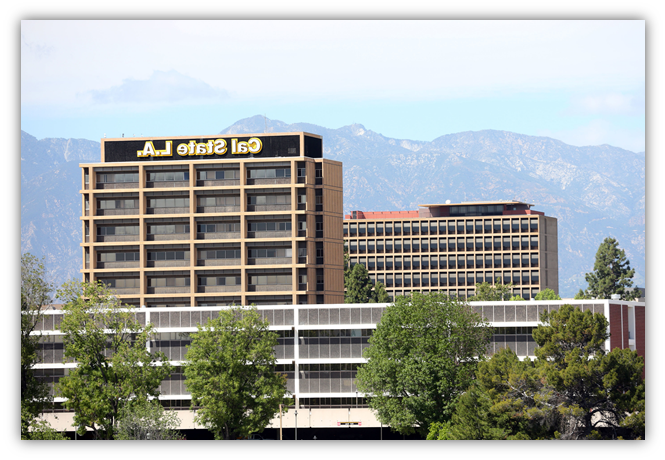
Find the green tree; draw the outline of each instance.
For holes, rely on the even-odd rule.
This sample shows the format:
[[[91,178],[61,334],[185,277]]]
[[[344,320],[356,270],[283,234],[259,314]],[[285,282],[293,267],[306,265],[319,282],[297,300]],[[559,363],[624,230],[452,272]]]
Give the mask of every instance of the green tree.
[[[561,417],[556,410],[556,404],[552,401],[551,390],[544,385],[542,371],[528,358],[522,362],[511,349],[505,348],[496,353],[487,361],[479,363],[474,384],[460,398],[451,422],[432,427],[428,439],[452,440],[519,439],[545,439],[553,437],[553,433],[559,426]]]
[[[120,302],[102,282],[88,283],[73,281],[64,285],[58,292],[58,298],[64,302],[64,316],[60,327],[64,335],[65,358],[76,361],[78,367],[70,370],[69,375],[60,379],[59,390],[66,399],[65,406],[75,411],[74,422],[81,434],[89,427],[97,439],[113,439],[115,424],[123,407],[130,401],[141,401],[158,395],[157,389],[163,379],[170,375],[172,368],[163,353],[150,353],[145,345],[153,333],[152,325],[141,326],[135,318],[135,314]]]
[[[574,297],[574,299],[577,300],[581,300],[590,299],[590,297],[586,292],[581,289],[580,288],[578,292]]]
[[[376,303],[387,303],[391,302],[390,296],[386,290],[384,284],[378,281],[374,287],[372,297],[372,301]]]
[[[639,290],[628,291],[627,288],[633,287],[632,279],[636,270],[630,268],[630,263],[625,255],[625,251],[619,248],[619,244],[616,239],[607,237],[600,245],[596,255],[593,272],[587,273],[585,277],[588,284],[588,294],[592,297],[598,299],[610,299],[612,294],[619,294],[622,300],[634,300],[639,298]]]
[[[563,439],[581,439],[589,437],[597,426],[610,427],[615,430],[623,426],[628,414],[644,412],[645,387],[643,377],[644,359],[633,350],[616,348],[608,353],[602,348],[608,337],[608,320],[600,313],[583,312],[569,305],[564,305],[558,311],[540,314],[543,325],[534,330],[533,336],[538,346],[536,353],[538,360],[545,370],[546,380],[559,404],[558,411],[563,414],[564,419],[560,432]],[[634,415],[633,420],[640,417]]]
[[[234,308],[221,311],[218,317],[208,321],[205,326],[198,325],[198,332],[192,334],[192,341],[186,354],[185,385],[192,395],[192,404],[199,407],[196,417],[197,422],[207,427],[217,439],[234,439],[262,432],[269,422],[279,411],[279,404],[289,405],[290,401],[286,387],[286,377],[276,372],[274,348],[277,344],[277,333],[269,331],[267,321],[262,320],[255,308],[249,309]]]
[[[519,295],[514,295],[508,300],[513,301],[524,301],[524,299]]]
[[[357,388],[367,395],[370,408],[377,412],[378,419],[400,433],[407,434],[417,432],[426,436],[432,423],[448,421],[453,413],[458,396],[467,389],[473,378],[476,363],[483,357],[492,335],[492,330],[465,302],[436,293],[426,294],[414,293],[409,297],[398,297],[395,302],[386,309],[364,353],[367,363],[360,366],[357,376]]]
[[[511,349],[504,349],[494,354],[489,361],[479,363],[473,387],[461,396],[451,422],[431,427],[429,439],[594,439],[618,437],[618,433],[631,438],[644,437],[644,382],[642,378],[643,360],[635,351],[616,349],[607,354],[602,348],[607,336],[607,319],[601,314],[593,314],[565,305],[555,312],[541,315],[542,324],[532,333],[539,346],[536,350],[537,360],[520,360]]]
[[[345,281],[345,303],[370,303],[373,298],[373,285],[368,273],[364,265],[358,263],[351,268]]]
[[[31,439],[39,433],[44,432],[44,422],[37,426],[38,421],[36,419],[41,412],[49,407],[52,401],[49,389],[46,384],[35,377],[32,366],[39,363],[39,343],[41,335],[38,331],[45,307],[51,303],[52,284],[47,281],[44,264],[31,254],[27,253],[21,256],[21,435],[22,439]]]
[[[540,292],[535,296],[535,300],[561,300],[561,297],[557,294],[556,294],[554,290],[553,290],[549,288]]]
[[[120,440],[180,440],[184,439],[183,435],[178,431],[180,424],[180,420],[175,411],[170,410],[166,411],[157,399],[151,400],[141,400],[127,404],[121,410],[115,428],[115,439]]]
[[[503,284],[500,278],[497,277],[494,285],[487,282],[476,283],[475,295],[467,299],[470,301],[497,301],[510,300],[512,296],[512,291],[513,283]]]

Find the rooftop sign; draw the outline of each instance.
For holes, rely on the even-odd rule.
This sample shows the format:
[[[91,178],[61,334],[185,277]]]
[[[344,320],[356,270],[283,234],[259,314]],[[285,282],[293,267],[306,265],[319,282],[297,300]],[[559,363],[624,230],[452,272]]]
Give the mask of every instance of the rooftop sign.
[[[305,135],[305,153],[301,154],[300,135],[296,134],[288,135],[256,136],[223,136],[191,138],[166,138],[119,140],[102,140],[102,147],[104,162],[157,161],[208,160],[236,160],[240,158],[263,158],[308,156],[314,158],[322,158],[322,144],[321,139]]]

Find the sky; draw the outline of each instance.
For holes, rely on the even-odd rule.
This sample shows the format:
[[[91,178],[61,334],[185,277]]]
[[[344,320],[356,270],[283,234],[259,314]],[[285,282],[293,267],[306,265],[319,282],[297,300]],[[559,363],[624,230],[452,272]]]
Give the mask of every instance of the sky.
[[[233,20],[195,21],[163,20],[24,20],[20,23],[20,128],[36,137],[80,138],[98,141],[101,137],[194,135],[215,134],[242,118],[260,115],[287,123],[307,122],[333,129],[356,123],[390,138],[430,141],[445,134],[490,129],[552,137],[577,146],[608,144],[636,152],[645,150],[645,20]]]

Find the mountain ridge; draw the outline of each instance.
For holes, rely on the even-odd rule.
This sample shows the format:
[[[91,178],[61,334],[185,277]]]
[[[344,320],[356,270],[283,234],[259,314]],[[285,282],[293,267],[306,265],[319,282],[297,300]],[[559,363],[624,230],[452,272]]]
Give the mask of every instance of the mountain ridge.
[[[607,235],[617,238],[637,272],[635,283],[644,288],[645,220],[645,168],[644,153],[629,151],[608,145],[577,147],[549,137],[531,136],[499,130],[468,131],[443,135],[429,142],[391,138],[370,130],[358,123],[332,129],[308,123],[285,123],[258,115],[240,120],[221,130],[219,134],[259,134],[265,132],[308,132],[323,136],[324,157],[344,162],[344,211],[359,210],[369,211],[414,210],[422,203],[503,200],[515,199],[535,204],[534,208],[559,219],[560,292],[570,297],[581,287],[585,287],[584,273],[592,270],[597,247]],[[65,275],[78,278],[81,261],[80,238],[80,172],[78,162],[100,162],[100,143],[83,139],[37,139],[22,130],[21,144],[21,250],[38,249],[36,255],[48,255],[47,261],[60,261]],[[44,232],[44,226],[64,230]],[[56,189],[61,191],[59,201],[53,198]]]

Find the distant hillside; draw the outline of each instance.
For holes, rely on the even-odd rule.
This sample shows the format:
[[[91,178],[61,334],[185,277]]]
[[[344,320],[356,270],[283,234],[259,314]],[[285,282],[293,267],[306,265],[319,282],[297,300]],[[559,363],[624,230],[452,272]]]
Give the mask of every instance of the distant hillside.
[[[324,157],[344,162],[344,211],[416,210],[419,204],[464,201],[517,199],[535,204],[534,208],[559,219],[560,295],[572,297],[579,288],[585,286],[584,273],[592,270],[596,249],[607,235],[617,238],[637,272],[635,282],[641,287],[645,287],[645,153],[635,153],[609,146],[574,147],[553,139],[491,130],[450,134],[428,142],[387,138],[358,124],[332,129],[305,123],[287,124],[274,120],[267,120],[268,132],[305,131],[323,136]],[[100,143],[86,140],[48,139],[38,140],[22,131],[21,160],[21,249],[47,258],[49,265],[59,267],[54,275],[59,283],[70,277],[79,278],[81,227],[79,218],[81,207],[79,162],[98,162],[100,157]],[[241,120],[220,133],[263,133],[267,123],[261,115]]]
[[[267,120],[269,132],[306,131],[323,136],[324,157],[344,162],[344,211],[414,210],[421,204],[467,201],[516,199],[535,204],[534,208],[559,219],[559,258],[561,295],[572,297],[580,287],[585,287],[584,274],[592,270],[596,252],[603,239],[609,235],[617,238],[636,271],[635,283],[641,287],[645,287],[645,155],[606,145],[583,147],[571,146],[555,139],[489,130],[449,134],[428,142],[387,138],[358,124],[331,129],[305,123],[286,124],[279,121]],[[266,123],[262,115],[240,120],[220,133],[264,133]]]

